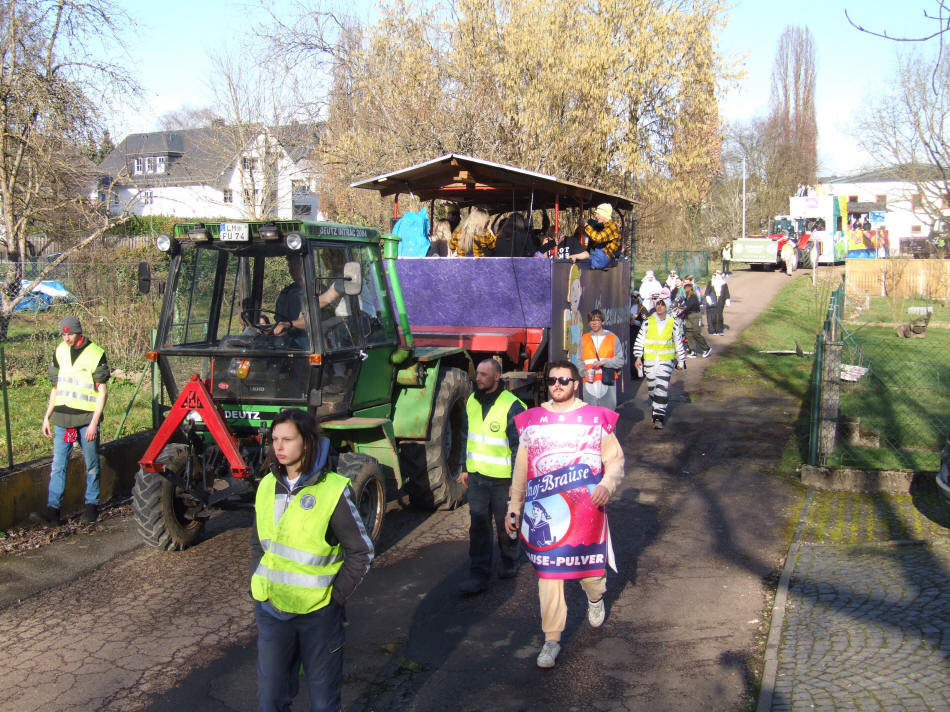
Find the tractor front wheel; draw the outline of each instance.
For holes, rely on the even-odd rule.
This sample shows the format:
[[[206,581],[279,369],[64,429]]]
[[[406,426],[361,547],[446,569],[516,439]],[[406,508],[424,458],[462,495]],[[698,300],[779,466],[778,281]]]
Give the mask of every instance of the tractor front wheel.
[[[204,519],[195,517],[196,506],[183,496],[182,492],[175,484],[156,473],[150,473],[141,468],[137,472],[133,489],[132,507],[137,530],[146,543],[153,548],[172,551],[185,549],[196,542],[204,528]],[[168,469],[178,473],[183,472],[188,456],[187,447],[171,445],[157,458]]]
[[[359,453],[342,453],[337,468],[339,473],[351,480],[356,507],[368,534],[375,544],[379,536],[385,514],[386,496],[383,475],[378,462],[370,456]]]

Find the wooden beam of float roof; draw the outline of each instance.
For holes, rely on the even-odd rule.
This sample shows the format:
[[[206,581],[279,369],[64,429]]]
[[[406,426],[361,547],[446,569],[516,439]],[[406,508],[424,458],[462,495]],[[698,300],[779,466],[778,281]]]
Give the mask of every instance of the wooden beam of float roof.
[[[606,202],[623,211],[632,209],[636,202],[630,198],[562,180],[552,176],[458,154],[448,154],[404,169],[352,183],[350,187],[374,190],[385,196],[399,193],[412,194],[424,201],[442,199],[467,205],[482,204],[498,209],[511,208],[513,199],[519,210],[532,203],[538,209],[553,207],[557,199],[562,208],[581,205],[585,207],[602,202]]]

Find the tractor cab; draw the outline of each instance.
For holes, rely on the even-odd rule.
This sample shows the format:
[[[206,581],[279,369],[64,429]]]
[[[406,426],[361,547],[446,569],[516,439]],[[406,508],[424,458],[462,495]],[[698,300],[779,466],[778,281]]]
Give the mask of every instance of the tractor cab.
[[[210,384],[210,393],[223,409],[231,430],[255,429],[284,407],[309,407],[321,418],[351,413],[357,393],[353,386],[368,352],[382,346],[389,354],[398,341],[380,261],[376,229],[289,222],[178,225],[173,238],[166,237],[161,246],[172,253],[167,291],[158,330],[156,352],[168,401],[173,402],[193,372]],[[345,240],[334,234],[346,230]]]

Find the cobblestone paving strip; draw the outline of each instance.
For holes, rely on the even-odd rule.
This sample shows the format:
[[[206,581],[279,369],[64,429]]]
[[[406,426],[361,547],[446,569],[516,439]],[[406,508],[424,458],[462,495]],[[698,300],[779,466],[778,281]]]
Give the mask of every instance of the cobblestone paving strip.
[[[789,586],[774,694],[770,709],[779,712],[796,712],[800,710],[950,710],[950,687],[946,680],[950,667],[950,542],[893,542],[853,546],[799,545]]]

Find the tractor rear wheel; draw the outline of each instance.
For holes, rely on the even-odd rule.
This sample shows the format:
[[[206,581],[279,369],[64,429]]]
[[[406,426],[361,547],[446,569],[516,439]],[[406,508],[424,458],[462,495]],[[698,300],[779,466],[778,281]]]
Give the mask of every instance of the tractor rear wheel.
[[[465,489],[457,479],[464,466],[465,456],[465,443],[461,441],[460,434],[465,415],[466,402],[471,392],[471,383],[465,372],[457,368],[448,368],[441,374],[433,406],[429,437],[424,444],[425,467],[417,466],[411,469],[405,487],[414,505],[430,509],[452,509],[460,504],[465,496]]]
[[[798,266],[805,269],[812,269],[811,256],[811,251],[810,246],[798,249]]]
[[[146,543],[153,548],[172,551],[185,549],[196,542],[204,528],[204,519],[195,517],[196,508],[182,496],[181,489],[157,473],[150,473],[140,468],[135,477],[132,506],[137,530]],[[157,459],[168,469],[178,473],[183,472],[188,456],[187,447],[173,444],[166,447]]]
[[[386,493],[382,471],[377,461],[368,455],[357,453],[342,453],[337,468],[340,474],[350,479],[356,506],[368,534],[374,543],[377,541],[381,530],[386,508]]]

